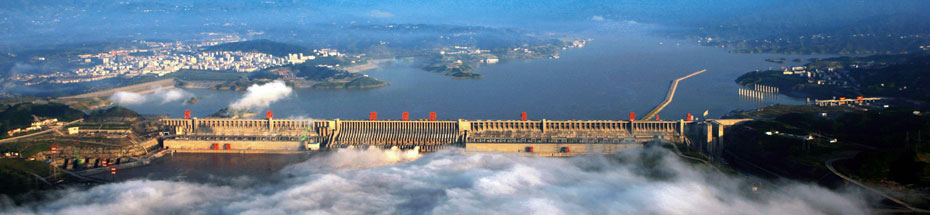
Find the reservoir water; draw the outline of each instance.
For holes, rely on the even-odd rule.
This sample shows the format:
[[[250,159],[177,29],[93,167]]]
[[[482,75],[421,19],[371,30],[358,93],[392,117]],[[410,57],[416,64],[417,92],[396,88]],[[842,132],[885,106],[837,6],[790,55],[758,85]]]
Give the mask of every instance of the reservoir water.
[[[807,184],[787,181],[755,191],[760,182],[738,174],[724,174],[699,165],[693,167],[669,151],[658,147],[639,147],[613,154],[554,158],[491,153],[463,153],[459,148],[417,155],[391,150],[338,150],[297,155],[177,154],[165,156],[146,166],[120,170],[115,177],[105,173],[94,177],[117,181],[87,188],[55,191],[55,197],[36,205],[13,208],[13,213],[33,210],[39,214],[100,213],[125,214],[448,214],[512,214],[519,213],[556,214],[663,213],[674,214],[708,210],[720,213],[744,213],[756,211],[761,214],[784,213],[786,204],[798,214],[866,214],[864,198]],[[762,101],[740,99],[734,79],[745,72],[784,65],[765,62],[766,58],[808,58],[812,56],[753,55],[729,54],[725,49],[704,47],[687,42],[662,39],[648,34],[624,31],[594,35],[587,47],[563,51],[560,59],[544,59],[483,66],[475,71],[485,76],[481,80],[460,80],[419,70],[407,60],[396,60],[364,73],[392,83],[387,87],[358,90],[295,90],[294,95],[271,104],[268,110],[275,111],[276,118],[318,118],[365,119],[368,112],[377,111],[382,118],[399,119],[401,112],[411,112],[411,118],[425,118],[428,112],[438,112],[440,119],[517,119],[524,110],[533,119],[626,119],[628,112],[643,114],[662,101],[671,80],[701,69],[707,72],[681,82],[675,100],[659,115],[665,119],[681,119],[687,112],[699,115],[707,109],[713,118],[736,109],[750,109],[774,103],[798,104],[804,101],[784,97]],[[193,105],[151,100],[146,103],[126,106],[144,114],[164,114],[182,118],[184,110],[191,110],[198,118],[209,115],[241,98],[238,92],[200,89],[184,89],[201,100]]]
[[[521,112],[527,112],[530,119],[600,119],[626,120],[630,111],[643,115],[663,100],[671,80],[701,69],[709,71],[681,82],[674,100],[659,114],[662,119],[682,119],[687,112],[700,116],[706,109],[711,117],[719,117],[733,110],[755,108],[776,103],[801,104],[805,101],[784,96],[776,99],[756,100],[741,99],[737,92],[739,86],[733,82],[740,75],[749,71],[788,66],[764,61],[768,58],[805,59],[824,56],[794,56],[763,54],[731,54],[725,49],[701,46],[692,42],[666,39],[641,31],[592,32],[592,40],[583,48],[564,50],[560,59],[541,59],[481,66],[475,72],[485,75],[483,79],[461,80],[417,69],[410,60],[400,59],[380,64],[380,68],[363,72],[392,84],[388,86],[372,89],[338,89],[334,90],[296,89],[291,96],[273,103],[266,109],[274,111],[277,118],[366,119],[369,112],[378,112],[381,119],[399,119],[402,112],[410,112],[413,119],[426,118],[429,112],[437,112],[440,119],[518,119]],[[305,160],[305,156],[275,155],[183,155],[179,154],[145,167],[126,170],[120,180],[135,178],[174,179],[220,183],[238,183],[227,179],[241,174],[262,178],[272,175],[284,166]],[[183,117],[184,110],[191,110],[196,117],[205,117],[243,97],[239,92],[202,89],[183,89],[199,98],[199,103],[189,105],[151,100],[146,103],[126,106],[144,114],[166,114],[172,117]]]
[[[764,61],[769,58],[805,59],[818,56],[794,56],[763,54],[730,54],[726,49],[701,46],[692,42],[666,39],[646,33],[623,31],[591,35],[592,40],[583,48],[564,50],[560,59],[541,59],[480,66],[475,72],[484,75],[484,79],[454,80],[450,77],[420,70],[408,60],[400,59],[381,64],[380,68],[363,72],[388,82],[389,86],[372,89],[297,89],[292,96],[273,103],[267,110],[274,111],[277,118],[365,119],[369,112],[378,112],[382,119],[399,119],[402,112],[410,112],[413,119],[426,118],[429,112],[437,112],[440,119],[518,119],[521,112],[527,112],[530,119],[627,119],[629,111],[644,114],[663,100],[671,80],[701,69],[707,69],[707,72],[681,82],[674,100],[659,116],[664,119],[682,119],[687,112],[700,116],[706,109],[711,117],[718,117],[736,109],[752,109],[775,103],[800,104],[803,100],[784,97],[762,101],[749,101],[740,99],[737,93],[738,85],[733,82],[740,75],[750,71],[788,66]],[[126,106],[144,114],[166,114],[172,117],[182,117],[184,110],[191,110],[196,117],[206,117],[243,96],[239,92],[202,89],[184,89],[199,98],[199,102],[190,106],[172,102],[150,101],[146,103]]]

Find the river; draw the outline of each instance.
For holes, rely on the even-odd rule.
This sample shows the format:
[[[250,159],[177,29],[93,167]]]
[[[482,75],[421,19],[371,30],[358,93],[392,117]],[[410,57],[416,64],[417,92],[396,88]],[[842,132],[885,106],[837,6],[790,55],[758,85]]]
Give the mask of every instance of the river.
[[[296,89],[292,96],[274,103],[268,108],[279,118],[366,119],[369,112],[378,112],[382,119],[399,119],[402,112],[411,112],[411,118],[427,118],[428,112],[437,112],[440,119],[518,119],[521,112],[527,112],[530,119],[627,119],[629,111],[644,114],[663,100],[671,80],[701,69],[708,69],[706,73],[681,81],[675,98],[666,109],[659,114],[663,119],[682,119],[687,112],[700,116],[706,109],[711,117],[718,117],[736,109],[752,109],[775,103],[802,104],[803,100],[784,97],[759,102],[740,99],[737,93],[738,85],[733,82],[740,75],[749,71],[788,66],[764,61],[769,58],[805,59],[818,56],[794,56],[767,54],[731,54],[725,49],[701,46],[693,42],[666,39],[641,32],[618,32],[592,36],[593,40],[586,47],[562,51],[560,59],[541,59],[480,66],[475,72],[484,75],[483,79],[461,80],[417,69],[407,60],[402,59],[381,63],[379,68],[364,73],[388,82],[389,86],[372,89]],[[200,99],[198,103],[190,105],[152,100],[145,103],[126,106],[143,114],[167,114],[173,117],[182,117],[184,110],[191,110],[196,118],[207,116],[228,105],[243,95],[237,92],[202,89],[185,89]]]
[[[745,213],[755,211],[762,214],[786,212],[784,205],[792,205],[789,213],[866,214],[865,201],[855,195],[795,182],[780,183],[771,189],[779,192],[755,192],[757,184],[738,175],[723,174],[698,166],[686,165],[670,152],[654,147],[626,150],[615,155],[560,158],[516,156],[500,154],[465,154],[458,150],[440,151],[411,158],[390,150],[343,150],[296,155],[174,154],[154,161],[151,165],[122,170],[114,176],[102,174],[95,176],[122,182],[96,186],[80,192],[71,191],[43,206],[11,208],[15,212],[31,211],[49,214],[82,211],[123,214],[148,213],[194,213],[198,214],[279,213],[387,214],[514,213],[535,212],[545,214],[600,214],[621,211],[632,213]],[[521,112],[527,112],[530,119],[627,119],[629,111],[643,114],[662,101],[671,80],[701,69],[709,71],[681,82],[674,100],[659,116],[665,119],[682,119],[686,113],[700,114],[708,109],[710,117],[718,117],[736,109],[752,109],[776,103],[801,104],[802,100],[784,97],[762,101],[740,99],[734,79],[748,71],[787,66],[763,61],[768,58],[805,59],[818,56],[794,56],[759,54],[730,54],[725,49],[700,46],[692,42],[669,40],[639,31],[621,31],[594,35],[586,47],[562,51],[560,59],[544,59],[486,65],[475,70],[485,78],[474,80],[458,80],[417,69],[406,59],[381,63],[379,68],[363,72],[389,82],[389,86],[374,89],[330,90],[297,89],[291,97],[270,104],[277,118],[363,119],[374,110],[383,118],[399,119],[402,112],[411,112],[411,118],[426,118],[428,112],[437,112],[440,119],[518,119]],[[242,97],[239,92],[198,89],[184,89],[199,98],[199,103],[187,105],[150,99],[147,103],[126,106],[143,114],[165,114],[182,118],[184,110],[191,110],[196,117],[204,117]]]
[[[803,104],[803,100],[786,97],[762,101],[741,99],[737,93],[738,85],[733,82],[740,75],[748,71],[788,66],[764,61],[768,58],[806,59],[825,56],[795,56],[768,54],[730,54],[726,49],[702,46],[693,42],[667,39],[642,31],[626,31],[600,32],[591,36],[592,40],[583,48],[564,50],[560,59],[541,59],[480,66],[475,72],[484,75],[483,79],[455,80],[450,77],[417,69],[409,60],[400,59],[380,63],[378,68],[363,73],[391,83],[389,86],[372,89],[297,89],[288,98],[272,103],[268,110],[274,111],[276,118],[366,119],[369,112],[379,112],[380,119],[399,119],[402,112],[410,112],[412,119],[428,118],[428,112],[438,112],[438,119],[518,119],[521,112],[527,112],[530,119],[583,119],[626,120],[630,111],[643,115],[663,100],[671,80],[701,69],[708,69],[705,73],[681,81],[676,96],[666,109],[659,114],[662,119],[683,119],[688,112],[700,116],[706,109],[711,117],[719,117],[733,110],[752,109],[776,103],[789,104]],[[265,176],[284,166],[301,160],[299,156],[270,155],[256,159],[239,155],[176,155],[166,161],[136,170],[126,170],[126,178],[142,177],[157,178],[185,178],[196,181],[212,181],[211,175],[233,176],[239,174]],[[202,89],[184,89],[200,99],[198,103],[189,105],[151,100],[146,103],[126,106],[143,114],[166,114],[172,117],[182,117],[184,110],[191,110],[195,117],[206,117],[243,96],[239,92]]]

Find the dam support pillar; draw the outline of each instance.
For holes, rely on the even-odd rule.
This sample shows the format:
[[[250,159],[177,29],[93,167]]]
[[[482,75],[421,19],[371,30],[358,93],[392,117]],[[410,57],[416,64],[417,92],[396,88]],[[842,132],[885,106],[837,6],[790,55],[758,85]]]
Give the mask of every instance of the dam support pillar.
[[[631,135],[635,134],[636,126],[636,122],[632,120],[628,122],[629,126],[628,128]]]
[[[685,133],[684,120],[680,119],[678,123],[678,127],[679,137],[683,139],[686,138],[685,135]]]
[[[725,125],[721,123],[713,123],[715,128],[714,134],[715,132],[715,134],[712,154],[716,157],[721,155],[723,151],[724,143],[724,133]]]
[[[457,123],[458,131],[461,132],[466,132],[471,130],[471,122],[467,121],[463,119],[459,119]]]
[[[272,118],[268,118],[267,121],[269,130],[269,134],[273,134],[274,132],[274,127],[273,120]]]
[[[540,125],[542,133],[546,133],[547,127],[547,121],[546,119],[542,119],[541,121],[541,125]]]
[[[630,128],[630,132],[631,134],[635,134],[636,127],[635,120],[635,114],[634,112],[630,112],[629,116]]]
[[[273,111],[267,111],[266,113],[266,117],[268,122],[269,134],[273,134],[274,132]]]
[[[197,132],[199,125],[199,123],[196,117],[195,117],[191,119],[192,130],[191,133],[193,133]]]
[[[337,119],[333,120],[327,121],[327,127],[330,131],[329,135],[328,135],[324,138],[327,139],[330,145],[331,144],[336,144],[338,143],[337,138],[340,134],[340,129],[341,125],[339,119]]]
[[[714,128],[713,124],[709,123],[703,123],[702,127],[704,128],[703,134],[705,138],[701,140],[703,147],[703,151],[710,154],[714,152],[713,147],[714,134],[713,130]]]
[[[472,128],[471,126],[471,122],[467,121],[463,119],[459,119],[457,123],[459,137],[457,141],[464,145]]]

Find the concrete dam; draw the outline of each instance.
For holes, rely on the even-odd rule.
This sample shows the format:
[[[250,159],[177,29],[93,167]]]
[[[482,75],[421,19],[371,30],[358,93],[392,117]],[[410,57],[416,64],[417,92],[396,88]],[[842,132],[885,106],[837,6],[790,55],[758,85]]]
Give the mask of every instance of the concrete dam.
[[[422,152],[436,151],[448,147],[459,147],[471,151],[519,152],[545,156],[567,156],[590,153],[610,153],[630,147],[639,147],[648,142],[673,142],[686,143],[706,153],[717,154],[722,146],[725,127],[746,120],[715,120],[693,121],[690,113],[686,118],[677,121],[659,120],[657,114],[673,100],[679,81],[706,72],[701,70],[671,81],[665,100],[638,121],[631,111],[629,120],[567,120],[557,121],[544,119],[536,121],[528,120],[524,111],[520,120],[470,120],[438,121],[435,112],[431,112],[427,120],[409,120],[409,112],[402,113],[402,120],[377,120],[377,112],[371,112],[368,120],[322,120],[274,119],[271,111],[267,112],[265,119],[191,118],[188,110],[184,119],[161,119],[165,129],[170,133],[164,141],[164,147],[180,152],[221,153],[300,153],[304,151],[338,148],[369,147],[416,149]]]
[[[323,150],[336,148],[365,147],[416,149],[424,153],[450,147],[464,148],[468,151],[520,152],[546,156],[567,156],[589,153],[610,153],[630,147],[641,147],[645,142],[660,141],[684,142],[686,138],[701,139],[697,144],[712,144],[722,139],[724,123],[712,120],[698,122],[682,120],[674,121],[637,121],[633,118],[627,121],[617,120],[526,120],[525,113],[522,120],[464,120],[448,121],[436,120],[434,114],[427,120],[378,120],[374,112],[369,120],[342,120],[274,119],[270,112],[265,119],[192,118],[160,120],[168,134],[164,142],[164,147],[180,152],[207,153],[300,153],[311,150]]]

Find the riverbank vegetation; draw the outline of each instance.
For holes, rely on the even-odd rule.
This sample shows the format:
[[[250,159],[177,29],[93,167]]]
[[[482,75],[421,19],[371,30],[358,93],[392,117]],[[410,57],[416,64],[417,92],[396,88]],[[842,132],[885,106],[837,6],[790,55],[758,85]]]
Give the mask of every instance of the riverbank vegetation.
[[[5,195],[10,196],[19,195],[38,188],[43,188],[48,186],[36,178],[35,174],[41,177],[48,177],[50,166],[44,162],[38,161],[31,161],[15,158],[0,158],[0,195]]]
[[[781,93],[791,96],[805,98],[828,99],[836,97],[853,97],[857,96],[898,98],[925,103],[930,102],[930,53],[919,53],[915,54],[889,55],[879,55],[864,57],[842,57],[823,59],[815,59],[806,65],[804,70],[810,74],[789,75],[783,74],[784,70],[772,70],[749,72],[735,79],[738,84],[749,87],[756,84],[778,87]]]
[[[56,103],[39,104],[33,103],[20,103],[5,108],[0,114],[0,136],[4,137],[8,136],[7,131],[19,128],[25,128],[30,126],[30,124],[40,118],[54,118],[59,120],[59,122],[67,122],[79,119],[83,117],[84,113],[78,110],[73,109],[64,104]]]
[[[730,128],[727,133],[729,143],[726,147],[724,157],[733,164],[744,169],[759,171],[754,167],[744,163],[749,162],[782,176],[829,185],[842,181],[834,177],[824,177],[832,174],[826,169],[825,162],[834,159],[841,159],[834,164],[842,173],[876,185],[881,185],[888,189],[899,191],[896,195],[915,197],[922,194],[911,191],[930,189],[930,128],[930,115],[907,109],[891,109],[862,111],[847,107],[790,106],[776,105],[752,111],[731,113],[728,117],[739,118],[755,118],[756,120],[743,123]],[[917,203],[930,206],[930,202],[920,199]]]

